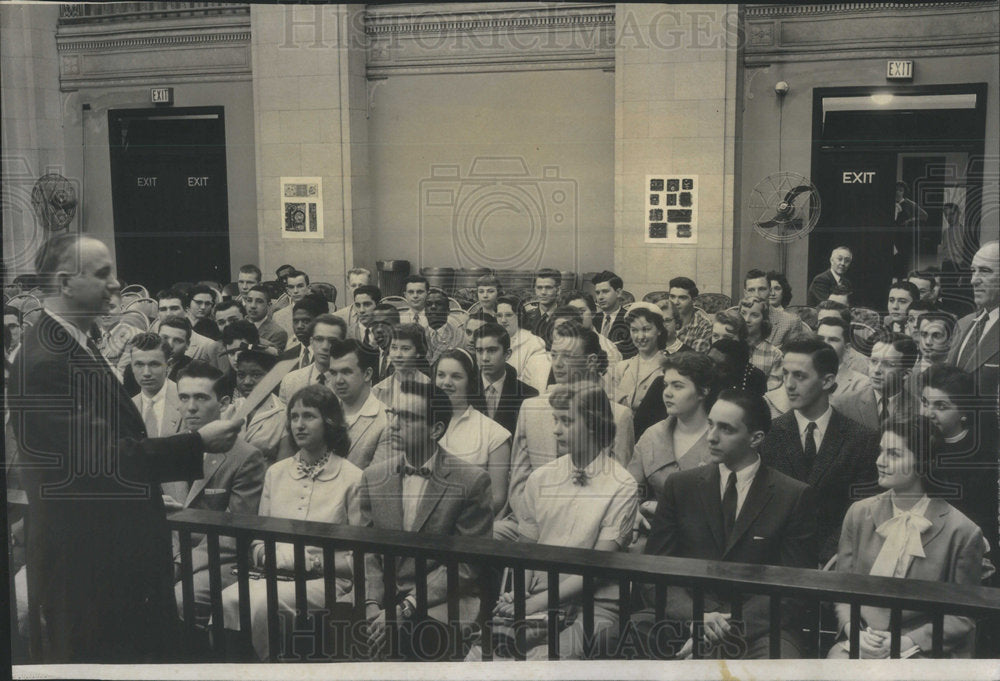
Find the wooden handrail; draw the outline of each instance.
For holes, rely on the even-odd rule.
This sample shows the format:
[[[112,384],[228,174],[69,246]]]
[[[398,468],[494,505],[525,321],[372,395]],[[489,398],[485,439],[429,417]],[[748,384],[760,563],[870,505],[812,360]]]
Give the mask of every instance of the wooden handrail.
[[[674,585],[711,589],[721,587],[759,594],[861,604],[879,607],[937,611],[974,616],[1000,612],[1000,589],[921,580],[885,578],[797,568],[618,553],[477,538],[433,535],[257,516],[239,516],[223,512],[185,509],[167,517],[173,529],[203,532],[208,528],[226,536],[248,533],[283,542],[327,543],[331,541],[367,553],[384,553],[388,549],[393,555],[470,563],[491,563],[530,569],[619,579],[625,577],[635,582],[653,583],[665,580]]]

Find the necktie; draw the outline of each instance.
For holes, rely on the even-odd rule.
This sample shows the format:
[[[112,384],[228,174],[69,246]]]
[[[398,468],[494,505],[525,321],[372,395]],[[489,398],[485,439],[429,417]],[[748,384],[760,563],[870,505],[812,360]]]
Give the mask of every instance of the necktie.
[[[604,313],[601,333],[604,337],[608,338],[612,322],[611,316],[607,313]]]
[[[984,311],[974,325],[967,336],[958,359],[957,365],[960,369],[966,364],[976,351],[981,340],[982,334],[990,316]]]
[[[811,471],[817,454],[817,448],[815,438],[815,433],[817,426],[815,422],[809,422],[806,427],[803,451],[804,457],[804,462],[808,471]]]
[[[737,503],[736,472],[730,472],[723,497],[722,505],[723,517],[723,525],[724,531],[727,541],[732,531],[735,521],[737,513]]]
[[[488,415],[491,419],[495,415],[497,407],[497,392],[494,386],[492,385],[487,387],[486,396]]]
[[[366,328],[365,330],[363,342],[366,345],[371,345],[370,338],[370,330]]]
[[[299,368],[303,368],[311,363],[311,360],[308,347],[304,347],[302,355],[300,362]]]
[[[143,420],[148,438],[155,438],[159,436],[159,431],[158,422],[155,415],[154,404],[152,400],[146,400],[145,407],[143,413]]]
[[[379,380],[384,379],[386,375],[388,367],[388,357],[387,353],[382,353],[379,372],[378,376]]]
[[[326,386],[326,378],[325,373],[320,373],[317,375],[316,382],[320,385]]]
[[[426,466],[415,467],[409,464],[399,464],[397,468],[397,473],[403,476],[414,475],[425,477],[429,477],[431,473],[430,468]]]
[[[879,409],[880,419],[880,424],[884,425],[888,419],[888,399],[884,397],[880,397],[879,400],[880,405]]]

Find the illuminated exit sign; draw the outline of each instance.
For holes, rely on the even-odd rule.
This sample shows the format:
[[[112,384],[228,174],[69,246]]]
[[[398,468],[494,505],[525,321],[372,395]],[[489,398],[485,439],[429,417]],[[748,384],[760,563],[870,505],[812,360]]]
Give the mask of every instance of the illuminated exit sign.
[[[889,60],[887,64],[886,78],[897,80],[908,80],[913,78],[913,60]]]
[[[150,99],[153,104],[173,104],[173,88],[169,87],[163,87],[161,88],[150,88]]]

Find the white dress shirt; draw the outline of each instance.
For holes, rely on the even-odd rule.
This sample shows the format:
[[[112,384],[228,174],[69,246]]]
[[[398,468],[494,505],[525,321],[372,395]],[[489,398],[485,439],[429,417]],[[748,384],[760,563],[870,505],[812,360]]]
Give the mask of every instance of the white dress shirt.
[[[812,421],[817,425],[813,435],[817,452],[819,451],[832,414],[832,407],[828,405],[827,410],[818,418]],[[801,445],[805,448],[806,429],[810,420],[806,418],[797,410],[793,410],[799,432]]]
[[[756,461],[752,464],[736,472],[736,482],[737,498],[736,517],[738,517],[743,505],[750,487],[757,472],[761,464],[761,458],[757,456]],[[718,464],[720,473],[720,498],[724,498],[726,488],[731,470],[723,463]]]
[[[167,383],[165,380],[159,391],[154,396],[149,397],[143,392],[140,393],[141,397],[141,413],[144,417],[151,403],[157,427],[157,432],[155,435],[151,434],[150,437],[158,436],[163,433],[163,427],[167,387]]]

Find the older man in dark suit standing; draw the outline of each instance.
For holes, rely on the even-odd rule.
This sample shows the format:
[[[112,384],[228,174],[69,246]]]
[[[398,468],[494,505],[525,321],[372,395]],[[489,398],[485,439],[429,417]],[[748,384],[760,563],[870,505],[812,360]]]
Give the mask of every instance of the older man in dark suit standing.
[[[971,282],[976,311],[960,319],[949,353],[948,362],[976,376],[978,395],[996,405],[1000,375],[1000,297],[1000,242],[992,241],[983,244],[973,257]]]
[[[878,455],[879,434],[844,416],[830,405],[830,397],[836,387],[838,360],[835,351],[820,339],[807,339],[786,343],[783,367],[784,384],[791,410],[775,420],[761,447],[761,456],[766,465],[815,488],[817,495],[817,533],[820,563],[825,563],[836,554],[840,531],[847,508],[855,501],[878,491],[875,461]]]
[[[10,413],[19,446],[19,471],[28,496],[30,517],[27,561],[29,592],[44,621],[39,659],[48,663],[123,662],[158,662],[177,658],[170,541],[159,484],[200,476],[204,451],[228,451],[240,428],[240,421],[217,421],[194,431],[162,438],[147,438],[141,414],[89,336],[96,318],[107,313],[112,296],[119,289],[114,263],[105,244],[81,233],[56,236],[40,248],[35,269],[54,295],[45,300],[45,310],[27,335],[8,384]]]

